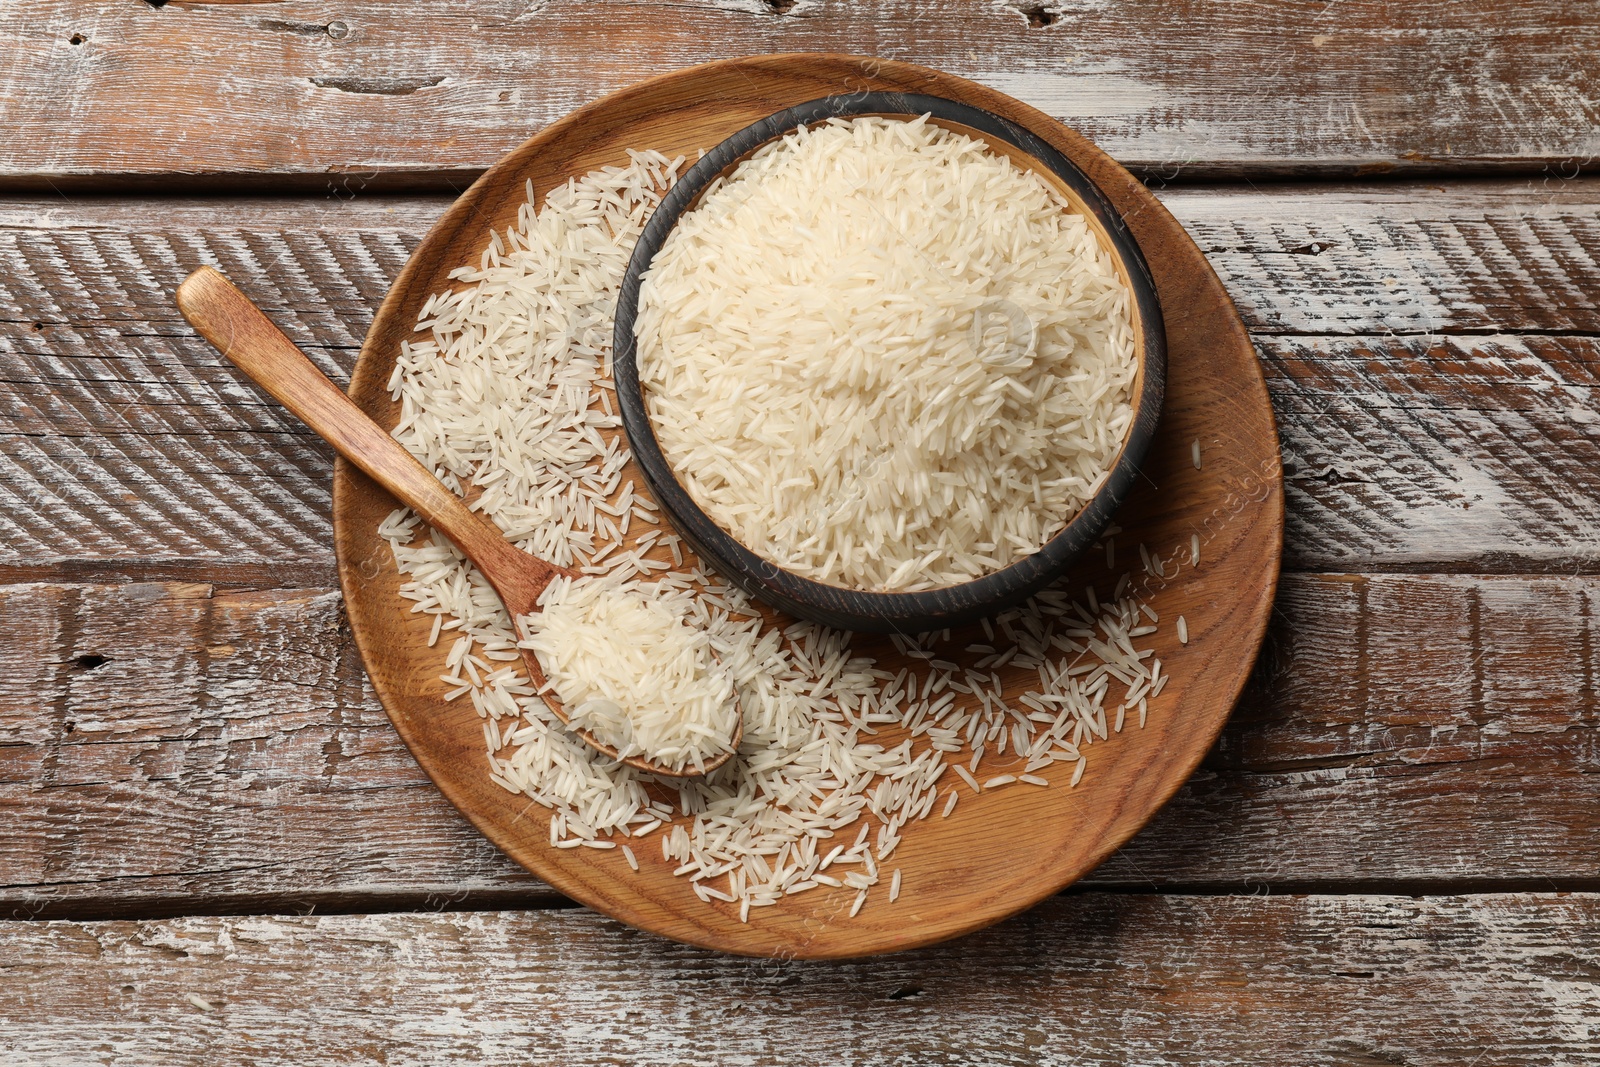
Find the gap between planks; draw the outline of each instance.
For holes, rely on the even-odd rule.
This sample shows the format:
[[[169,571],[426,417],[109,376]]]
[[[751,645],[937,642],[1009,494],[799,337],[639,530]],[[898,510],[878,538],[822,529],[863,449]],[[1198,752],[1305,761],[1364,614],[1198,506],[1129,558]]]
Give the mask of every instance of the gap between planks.
[[[10,901],[0,901],[0,931],[9,923],[44,922],[141,922],[200,917],[420,915],[590,910],[538,882],[531,888],[464,888],[448,884],[398,891],[394,890],[240,894],[217,900],[160,895],[53,901],[27,898],[27,892],[44,892],[63,884],[5,888]],[[1039,903],[1092,896],[1150,897],[1168,899],[1329,897],[1397,896],[1417,899],[1466,895],[1505,897],[1532,894],[1600,894],[1600,876],[1455,879],[1378,879],[1350,882],[1325,880],[1295,881],[1162,884],[1091,877]],[[24,889],[20,904],[14,891]]]

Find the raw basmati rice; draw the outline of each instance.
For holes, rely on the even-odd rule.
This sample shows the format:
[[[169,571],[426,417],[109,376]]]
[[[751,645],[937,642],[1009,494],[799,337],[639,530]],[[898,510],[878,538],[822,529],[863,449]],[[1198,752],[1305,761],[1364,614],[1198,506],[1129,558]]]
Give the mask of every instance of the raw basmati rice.
[[[865,117],[800,129],[760,149],[678,220],[643,280],[635,332],[649,416],[664,454],[692,498],[712,519],[760,556],[807,578],[852,588],[911,591],[962,583],[1036,552],[1101,486],[1131,423],[1136,366],[1129,293],[1087,221],[1044,179],[974,139],[927,122]]]
[[[548,808],[551,846],[622,845],[618,866],[645,862],[626,843],[656,837],[660,859],[706,906],[736,906],[742,920],[796,893],[837,888],[855,893],[851,908],[862,907],[907,826],[929,816],[941,792],[955,799],[951,770],[977,790],[974,774],[955,760],[970,746],[972,769],[1003,742],[1030,776],[1080,781],[1117,693],[1155,693],[1166,679],[1133,644],[1145,623],[1126,574],[1095,612],[1057,588],[980,626],[989,652],[966,651],[976,635],[932,634],[892,639],[911,665],[891,672],[852,650],[850,636],[810,624],[766,625],[743,594],[702,569],[673,566],[676,538],[658,535],[644,553],[623,543],[625,525],[656,531],[656,511],[623,472],[630,455],[607,401],[613,301],[638,231],[680,164],[654,153],[636,153],[628,166],[594,172],[552,190],[536,214],[531,195],[514,228],[496,235],[478,265],[455,271],[456,288],[428,299],[414,339],[402,345],[389,386],[402,408],[395,436],[454,490],[476,493],[474,505],[520,547],[606,582],[646,579],[659,597],[682,597],[692,626],[703,632],[739,695],[745,742],[740,755],[706,778],[667,782],[605,758],[567,732],[523,676],[512,622],[479,572],[403,508],[379,525],[405,578],[400,594],[451,641],[437,652],[446,686],[485,721],[486,771],[498,785]],[[1038,679],[1018,697],[1005,691],[1000,664]],[[1142,725],[1149,697],[1137,700]]]
[[[622,758],[638,756],[668,770],[700,770],[731,750],[738,712],[732,682],[713,653],[707,631],[692,623],[693,597],[684,590],[612,575],[577,580],[557,576],[540,597],[541,610],[522,619],[526,635],[521,646],[534,650],[556,698],[564,705],[572,728],[587,731]]]

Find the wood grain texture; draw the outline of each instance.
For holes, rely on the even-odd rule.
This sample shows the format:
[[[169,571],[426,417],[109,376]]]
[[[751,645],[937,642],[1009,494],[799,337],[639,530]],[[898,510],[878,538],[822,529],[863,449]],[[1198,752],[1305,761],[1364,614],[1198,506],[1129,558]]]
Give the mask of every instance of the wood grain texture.
[[[1223,276],[1265,359],[1290,468],[1287,561],[1299,568],[1594,568],[1600,500],[1593,427],[1585,423],[1600,310],[1600,180],[1302,187],[1173,189],[1162,195]],[[449,201],[383,197],[342,200],[0,200],[0,446],[17,462],[0,466],[0,567],[15,578],[99,576],[110,566],[137,576],[311,585],[331,584],[330,451],[229,368],[179,318],[170,293],[192,267],[212,262],[248,288],[325,371],[343,380],[375,308],[422,233]],[[1493,508],[1460,508],[1483,482],[1498,492]],[[1499,336],[1552,330],[1580,336]]]
[[[220,591],[208,585],[12,586],[0,591],[0,614],[13,634],[0,655],[0,917],[149,915],[182,912],[549,903],[554,895],[492,847],[450,808],[407,753],[376,703],[331,590]],[[1593,802],[1600,771],[1600,715],[1593,682],[1600,667],[1600,579],[1542,576],[1287,576],[1257,674],[1212,754],[1156,820],[1086,881],[1091,887],[1242,891],[1451,885],[1597,888],[1600,821]]]
[[[715,59],[775,52],[849,52],[924,63],[1011,94],[1088,134],[1116,158],[1150,175],[1281,174],[1503,168],[1569,170],[1600,155],[1600,29],[1588,8],[1555,0],[1524,0],[1498,5],[1491,19],[1472,6],[1434,0],[1397,7],[1377,0],[1274,2],[1262,0],[1170,0],[1133,6],[1086,0],[1002,3],[983,0],[687,0],[613,0],[606,2],[498,0],[432,10],[426,34],[417,34],[414,5],[395,0],[242,4],[45,0],[0,12],[0,117],[11,134],[0,149],[0,180],[13,187],[93,185],[119,176],[203,186],[244,179],[339,191],[400,183],[458,184],[570,110],[648,76]]]
[[[1187,186],[1156,187],[1158,197],[1196,239],[1225,282],[1252,332],[1335,334],[1595,331],[1600,323],[1600,178],[1537,180]],[[145,199],[0,196],[0,250],[7,267],[0,290],[6,324],[147,327],[147,334],[188,336],[169,297],[188,270],[207,262],[265,295],[268,312],[291,314],[290,336],[301,345],[359,345],[373,311],[423,233],[453,201],[448,197],[392,197],[345,194],[316,198]]]
[[[1290,494],[1290,565],[1334,569],[1379,567],[1427,569],[1437,559],[1478,570],[1593,570],[1600,557],[1600,415],[1595,393],[1600,337],[1481,336],[1368,339],[1270,337],[1258,342],[1282,425],[1286,476]]]
[[[448,900],[486,880],[526,901],[551,897],[461,822],[403,748],[372,694],[342,618],[337,593],[318,589],[221,594],[207,584],[13,587],[0,588],[0,612],[14,636],[4,646],[5,680],[0,683],[0,778],[8,824],[0,867],[12,890],[5,913],[17,918],[100,897],[113,886],[136,908],[171,911],[211,899],[236,909],[261,905],[290,910],[349,901],[390,899],[401,884],[416,901]]]
[[[1231,292],[1252,333],[1329,334],[1450,334],[1524,331],[1594,333],[1600,330],[1600,218],[1595,211],[1597,182],[1548,177],[1524,183],[1462,181],[1443,184],[1281,185],[1244,190],[1231,186],[1168,189],[1161,197],[1205,251]]]
[[[1589,336],[1325,337],[1263,335],[1255,339],[1279,421],[1288,487],[1287,564],[1298,569],[1594,570],[1600,563],[1600,440],[1592,396],[1600,340]],[[28,327],[0,357],[0,440],[15,462],[0,468],[0,564],[22,579],[91,576],[131,567],[136,574],[251,583],[325,584],[331,581],[330,449],[234,376],[193,339],[127,338],[64,328],[43,341]],[[354,357],[348,349],[309,349],[325,371],[343,376]]]
[[[0,202],[0,583],[85,576],[134,584],[0,587],[0,813],[0,918],[552,904],[559,899],[465,826],[400,747],[362,674],[330,588],[329,454],[204,354],[169,303],[177,279],[214,261],[262,293],[323,370],[346,372],[375,306],[447,198],[342,200],[385,186],[449,190],[566,110],[643,75],[708,57],[795,47],[842,48],[934,63],[1016,94],[1090,133],[1155,183],[1196,176],[1543,169],[1543,182],[1179,188],[1160,193],[1205,250],[1256,337],[1285,436],[1291,561],[1300,568],[1595,570],[1592,373],[1600,324],[1600,195],[1572,174],[1597,154],[1596,21],[1582,5],[1522,1],[1499,6],[1198,0],[1142,5],[790,0],[503,0],[426,12],[392,1],[242,3],[47,0],[0,11],[0,187],[49,193]],[[732,960],[654,940],[582,911],[0,925],[0,1059],[42,1063],[567,1061],[795,1063],[1281,1062],[1338,1064],[1600,1063],[1595,895],[1245,898],[1074,893],[977,937],[911,955],[843,966]],[[1153,824],[1088,880],[1105,888],[1446,891],[1597,886],[1594,577],[1291,575],[1251,690],[1201,771]],[[50,186],[157,190],[255,186],[326,193],[328,200],[68,202]]]
[[[454,544],[483,575],[514,620],[539,612],[539,597],[557,576],[580,577],[577,573],[521,551],[507,541],[497,526],[470,510],[466,502],[440,482],[431,471],[352,403],[345,391],[313,364],[255,304],[213,267],[199,268],[178,287],[175,300],[187,320],[222,354],[330,446]],[[629,766],[670,777],[695,777],[715,771],[738,750],[742,729],[737,720],[723,754],[687,769],[671,769],[654,761],[650,752],[623,759]],[[522,657],[530,683],[542,689],[547,678],[536,654],[524,649]],[[586,730],[573,731],[601,753],[616,759],[619,752]],[[567,708],[548,695],[544,700],[563,723],[569,722]]]
[[[1181,583],[1191,608],[1182,648],[1173,628],[1141,638],[1172,683],[1139,704],[1138,725],[1104,744],[1082,782],[1060,762],[1036,772],[1056,787],[980,792],[953,813],[910,826],[892,858],[906,879],[898,905],[863,912],[853,889],[786,894],[759,911],[697,898],[655,849],[643,849],[635,872],[617,851],[563,847],[486,773],[481,723],[438,714],[449,686],[444,648],[431,640],[431,624],[405,601],[389,543],[376,532],[398,501],[344,459],[335,469],[333,515],[340,584],[355,641],[390,720],[442,793],[495,845],[572,898],[644,929],[698,945],[746,954],[829,958],[904,950],[963,934],[1029,907],[1093,869],[1139,830],[1188,778],[1212,744],[1243,688],[1265,631],[1278,578],[1284,518],[1281,456],[1269,396],[1243,324],[1200,250],[1141,183],[1083,137],[1009,97],[926,67],[829,55],[751,57],[694,68],[620,91],[554,124],[501,160],[440,219],[403,270],[378,311],[350,380],[350,399],[383,428],[397,425],[402,413],[389,388],[397,355],[433,295],[454,289],[457,268],[480,261],[490,228],[511,228],[525,209],[526,189],[546,190],[604,166],[625,165],[635,143],[654,143],[669,156],[688,155],[782,109],[845,92],[919,93],[957,100],[1017,124],[1069,159],[1120,215],[1143,252],[1165,317],[1166,389],[1160,424],[1115,519],[1143,555],[1169,558],[1172,570],[1134,578],[1128,592],[1154,611],[1175,614],[1177,576],[1192,539],[1206,554]],[[962,671],[986,667],[985,653],[971,651],[987,637],[975,622],[952,627],[934,651]],[[868,657],[884,672],[927,668],[883,635],[852,634],[850,654]],[[1112,588],[1128,567],[1108,573],[1101,552],[1088,552],[1063,573],[1059,585]],[[1039,670],[1012,663],[994,665],[995,693],[1012,706],[1039,684]],[[899,725],[878,728],[872,742],[890,750],[912,735]],[[797,620],[767,605],[770,632],[787,631]],[[651,552],[687,577],[699,567],[696,559],[673,563],[662,545]],[[1016,750],[986,765],[1023,774]],[[1213,449],[1204,468],[1190,460],[1194,440]],[[994,824],[1030,827],[1027,837],[994,835]],[[622,536],[624,552],[639,546],[644,523]],[[624,468],[634,493],[649,494],[636,468]],[[1146,396],[1154,389],[1157,363],[1144,363]],[[958,709],[978,709],[977,696],[952,696]],[[878,820],[861,817],[863,839]],[[835,828],[847,840],[854,824]]]
[[[491,1067],[532,1062],[655,1065],[709,1062],[764,1067],[817,1063],[1019,1066],[1041,1064],[1312,1064],[1332,1067],[1593,1064],[1599,1061],[1600,898],[1592,894],[1511,896],[1185,897],[1090,895],[1058,899],[993,930],[937,948],[854,964],[742,960],[674,945],[583,911],[181,919],[157,922],[0,924],[0,954],[8,981],[0,989],[0,1053],[40,1067],[85,1063],[206,1065],[222,1062],[429,1065],[461,1058]]]

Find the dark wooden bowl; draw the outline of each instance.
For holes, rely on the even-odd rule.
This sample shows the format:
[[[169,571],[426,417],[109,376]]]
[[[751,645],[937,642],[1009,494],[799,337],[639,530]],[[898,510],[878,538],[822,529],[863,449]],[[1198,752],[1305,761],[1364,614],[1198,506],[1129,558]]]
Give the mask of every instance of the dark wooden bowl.
[[[1082,170],[1045,141],[1022,126],[984,110],[939,96],[886,92],[863,92],[819,98],[781,111],[743,128],[706,153],[668,193],[643,230],[622,285],[615,318],[614,373],[624,427],[642,475],[674,527],[699,555],[746,592],[789,614],[850,631],[916,633],[934,631],[993,615],[1022,602],[1059,578],[1079,555],[1098,540],[1131,489],[1159,421],[1166,376],[1166,337],[1157,291],[1139,247],[1117,209]],[[638,372],[635,327],[641,280],[678,220],[696,205],[707,188],[764,145],[797,128],[834,118],[867,115],[912,118],[927,114],[935,124],[983,140],[992,150],[1047,178],[1089,222],[1132,293],[1137,373],[1133,389],[1135,414],[1109,476],[1083,509],[1038,551],[1002,569],[961,584],[916,592],[875,592],[852,589],[803,578],[754,553],[712,520],[685,491],[662,452],[647,413]]]

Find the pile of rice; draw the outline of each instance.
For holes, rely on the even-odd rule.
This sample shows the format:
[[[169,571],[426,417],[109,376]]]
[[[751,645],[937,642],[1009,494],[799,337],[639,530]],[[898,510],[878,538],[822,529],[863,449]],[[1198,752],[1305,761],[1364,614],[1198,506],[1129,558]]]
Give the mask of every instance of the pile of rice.
[[[1130,425],[1136,364],[1129,293],[1089,224],[1039,175],[987,150],[985,143],[925,122],[866,117],[803,128],[765,146],[704,194],[673,228],[643,279],[635,331],[648,411],[664,454],[695,503],[746,547],[792,573],[857,589],[911,591],[966,582],[1036,552],[1072,518],[1102,484]]]
[[[661,768],[701,772],[731,750],[738,716],[732,681],[713,653],[707,631],[692,623],[693,598],[683,590],[612,576],[574,580],[558,576],[539,598],[541,610],[524,618],[524,647],[534,650],[554,695],[564,705],[571,728],[586,731],[622,759],[638,756]]]
[[[849,635],[810,624],[767,625],[744,595],[688,561],[677,538],[656,524],[656,509],[623,473],[629,456],[616,416],[608,363],[615,293],[642,225],[682,162],[638,152],[627,167],[600,170],[552,191],[536,215],[531,190],[515,229],[493,236],[479,266],[455,271],[456,288],[425,303],[415,341],[403,345],[390,386],[403,411],[394,436],[454,489],[476,492],[476,506],[518,546],[605,582],[647,582],[704,635],[738,693],[744,736],[738,757],[704,779],[661,780],[598,754],[557,722],[523,675],[512,621],[480,574],[445,539],[423,532],[415,515],[401,508],[383,522],[413,610],[430,614],[450,699],[468,698],[482,720],[488,773],[499,785],[550,809],[550,843],[561,848],[619,849],[629,866],[664,863],[704,901],[727,901],[741,915],[811,889],[847,891],[853,915],[881,883],[892,901],[902,886],[889,862],[908,823],[950,814],[961,798],[978,791],[1078,783],[1093,744],[1121,730],[1126,716],[1143,725],[1149,700],[1168,682],[1159,662],[1135,643],[1155,631],[1156,615],[1128,594],[1126,575],[1108,602],[1087,591],[1081,604],[1057,589],[984,625],[982,641],[951,640],[949,633],[894,640],[912,666],[889,672],[851,649]],[[1005,692],[1000,671],[1024,671],[1037,682]],[[1004,773],[980,774],[982,763],[1000,758]]]

